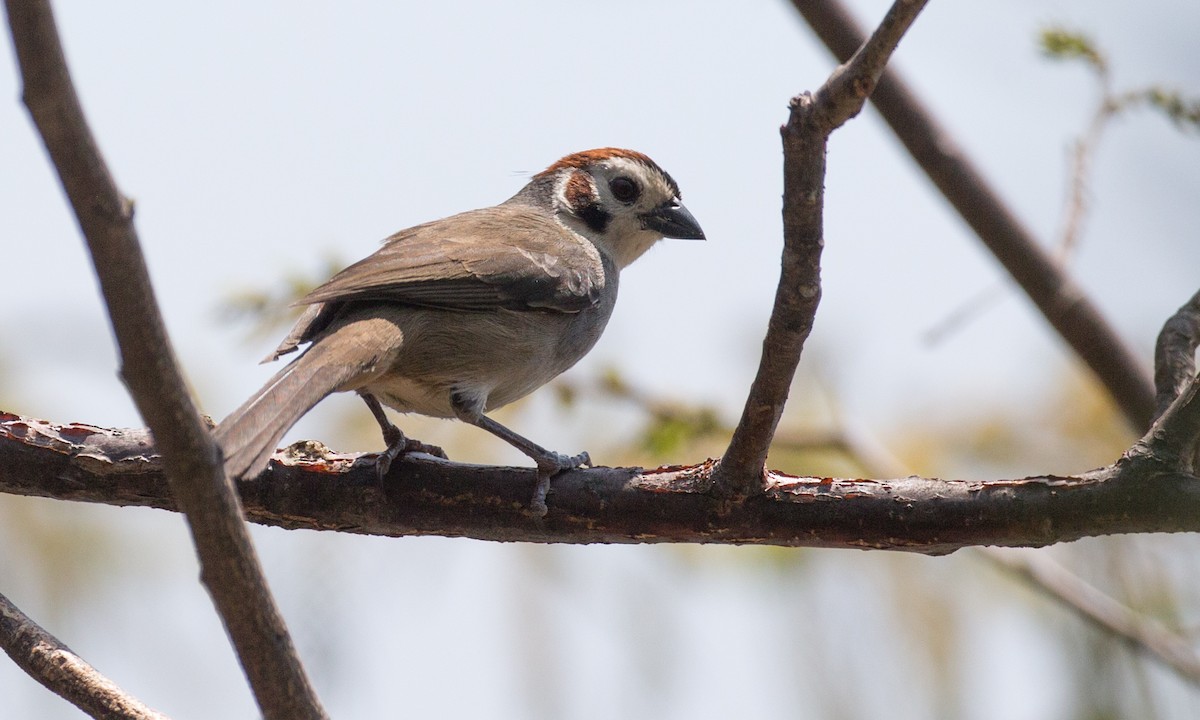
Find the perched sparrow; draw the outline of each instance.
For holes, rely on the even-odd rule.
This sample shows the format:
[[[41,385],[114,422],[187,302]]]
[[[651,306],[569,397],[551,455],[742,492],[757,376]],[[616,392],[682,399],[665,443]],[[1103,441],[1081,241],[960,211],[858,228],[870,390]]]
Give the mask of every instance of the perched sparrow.
[[[285,433],[320,400],[334,392],[354,391],[364,398],[382,428],[389,449],[379,458],[381,474],[405,450],[441,451],[408,439],[385,416],[380,404],[405,412],[462,420],[495,434],[535,460],[539,471],[539,488],[533,504],[542,508],[550,476],[591,462],[586,453],[570,457],[546,450],[483,414],[523,397],[571,367],[592,348],[605,327],[617,298],[619,272],[663,237],[704,239],[701,227],[681,202],[677,183],[647,156],[630,150],[605,148],[568,155],[537,175],[513,197],[497,206],[471,211],[404,230],[386,239],[377,252],[347,268],[298,302],[309,307],[288,336],[264,363],[294,351],[304,342],[311,345],[215,429],[230,478],[258,476]]]

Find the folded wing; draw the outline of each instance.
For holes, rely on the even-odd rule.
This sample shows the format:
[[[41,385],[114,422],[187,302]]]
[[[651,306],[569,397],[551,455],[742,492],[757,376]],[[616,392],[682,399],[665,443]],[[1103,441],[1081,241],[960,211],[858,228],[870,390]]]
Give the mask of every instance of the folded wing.
[[[472,211],[402,231],[387,239],[377,252],[347,268],[300,300],[300,304],[371,300],[395,302],[425,307],[481,312],[496,309],[577,312],[594,305],[605,284],[605,273],[596,247],[543,213],[524,206],[503,205],[480,211]]]

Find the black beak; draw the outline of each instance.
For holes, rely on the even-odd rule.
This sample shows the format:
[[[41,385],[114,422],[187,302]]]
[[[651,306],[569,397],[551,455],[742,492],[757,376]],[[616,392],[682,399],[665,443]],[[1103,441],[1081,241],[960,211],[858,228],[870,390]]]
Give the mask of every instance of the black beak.
[[[665,237],[681,239],[705,239],[704,233],[697,221],[687,209],[676,200],[672,200],[646,213],[641,216],[643,228],[661,233]]]

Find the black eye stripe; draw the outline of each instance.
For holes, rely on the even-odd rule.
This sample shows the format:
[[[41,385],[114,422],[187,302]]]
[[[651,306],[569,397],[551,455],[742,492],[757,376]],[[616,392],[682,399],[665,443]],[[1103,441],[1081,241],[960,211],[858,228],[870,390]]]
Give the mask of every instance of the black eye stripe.
[[[621,202],[626,203],[632,203],[636,201],[640,195],[640,188],[635,180],[625,176],[619,176],[610,181],[609,188],[616,199]]]

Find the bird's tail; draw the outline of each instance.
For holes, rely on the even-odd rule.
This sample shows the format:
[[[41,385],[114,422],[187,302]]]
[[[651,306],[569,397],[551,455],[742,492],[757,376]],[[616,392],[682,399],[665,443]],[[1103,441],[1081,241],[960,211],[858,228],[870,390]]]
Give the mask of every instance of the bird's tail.
[[[355,376],[358,368],[330,357],[332,344],[317,342],[282,369],[240,407],[223,420],[214,431],[215,438],[223,453],[226,473],[231,478],[253,478],[266,468],[269,459],[288,430],[307,412],[326,396],[340,389]]]

